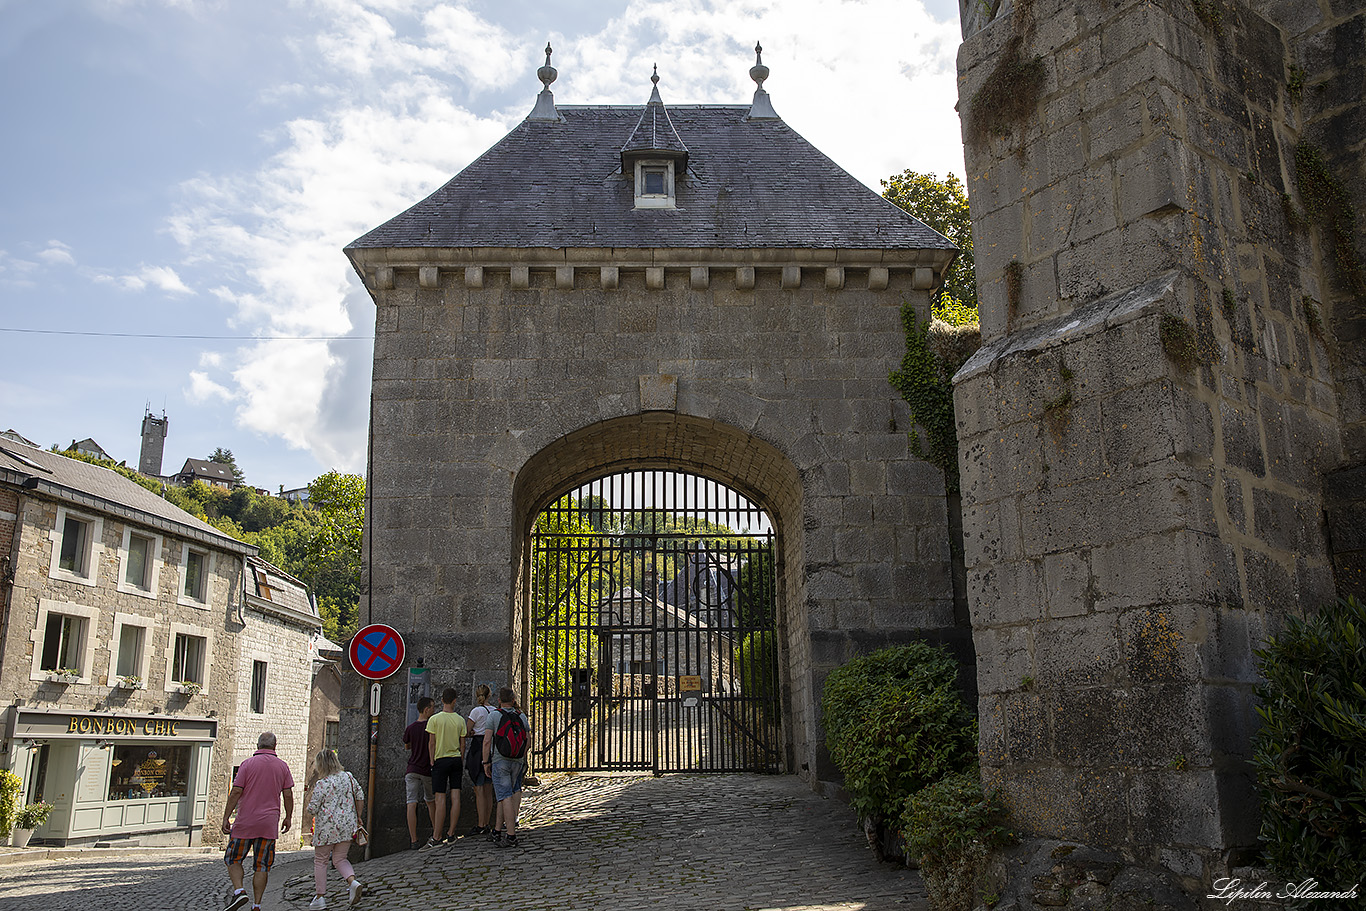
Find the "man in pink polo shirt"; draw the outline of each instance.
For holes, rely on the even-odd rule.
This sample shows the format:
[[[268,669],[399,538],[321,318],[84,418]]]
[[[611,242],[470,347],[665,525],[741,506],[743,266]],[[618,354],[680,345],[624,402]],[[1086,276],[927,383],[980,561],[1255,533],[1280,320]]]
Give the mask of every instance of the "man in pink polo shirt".
[[[243,887],[243,863],[249,850],[253,856],[253,911],[259,909],[275,854],[276,836],[290,828],[293,809],[293,779],[287,764],[275,754],[276,736],[271,732],[264,732],[258,737],[258,750],[239,766],[223,812],[222,832],[230,836],[225,853],[225,860],[234,890],[226,905],[227,911],[238,911],[250,901]],[[280,821],[281,797],[284,805],[284,820]],[[234,808],[237,812],[236,820],[230,824]]]

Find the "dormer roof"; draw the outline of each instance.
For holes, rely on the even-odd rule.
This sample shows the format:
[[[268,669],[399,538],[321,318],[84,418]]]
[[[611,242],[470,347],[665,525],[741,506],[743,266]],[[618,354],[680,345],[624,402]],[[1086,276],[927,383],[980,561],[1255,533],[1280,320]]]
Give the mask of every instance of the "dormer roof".
[[[628,171],[632,161],[641,158],[666,158],[678,160],[679,171],[686,169],[689,151],[679,135],[662,100],[658,87],[659,78],[657,68],[650,79],[653,84],[651,95],[638,121],[620,152],[623,169]]]

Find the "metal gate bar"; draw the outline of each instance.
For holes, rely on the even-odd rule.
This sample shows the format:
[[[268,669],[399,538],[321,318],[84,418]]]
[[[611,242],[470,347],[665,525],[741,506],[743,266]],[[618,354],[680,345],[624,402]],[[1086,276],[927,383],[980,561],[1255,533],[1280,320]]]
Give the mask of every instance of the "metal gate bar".
[[[610,475],[567,493],[537,517],[524,569],[531,598],[531,704],[535,713],[533,757],[539,770],[609,769],[710,772],[781,770],[781,734],[777,679],[776,576],[773,529],[762,510],[735,491],[710,480],[683,472],[651,471]]]

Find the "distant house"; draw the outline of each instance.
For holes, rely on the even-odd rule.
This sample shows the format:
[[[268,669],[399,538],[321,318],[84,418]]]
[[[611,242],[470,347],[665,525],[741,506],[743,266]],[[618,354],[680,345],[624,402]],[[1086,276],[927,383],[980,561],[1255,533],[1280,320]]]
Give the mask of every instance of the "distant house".
[[[221,532],[113,471],[37,448],[0,443],[0,553],[14,560],[0,587],[0,689],[12,703],[0,710],[0,766],[14,771],[22,781],[21,801],[48,800],[56,808],[36,836],[50,844],[83,845],[127,839],[144,846],[222,842],[217,822],[234,765],[253,751],[259,732],[272,729],[280,735],[280,753],[296,771],[305,767],[312,668],[310,641],[322,625],[303,584],[256,557],[256,549]],[[289,832],[285,843],[298,845],[298,835]]]
[[[26,438],[13,429],[8,430],[0,433],[0,439],[6,440],[28,446],[34,448],[40,448],[38,444]]]
[[[307,504],[310,497],[309,487],[303,487],[286,490],[281,487],[278,497],[294,504]]]
[[[106,452],[98,443],[91,438],[88,438],[78,441],[73,440],[69,446],[68,450],[77,452],[86,456],[109,461],[114,461],[111,455]]]
[[[206,460],[186,459],[183,468],[171,478],[172,482],[181,486],[187,486],[197,480],[229,490],[239,486],[233,474],[231,466],[221,463]]]

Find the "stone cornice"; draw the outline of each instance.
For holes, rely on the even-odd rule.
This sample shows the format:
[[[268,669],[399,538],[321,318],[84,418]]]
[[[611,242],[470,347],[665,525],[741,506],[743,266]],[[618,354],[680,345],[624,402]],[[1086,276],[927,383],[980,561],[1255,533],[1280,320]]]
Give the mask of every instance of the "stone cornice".
[[[440,288],[442,273],[457,273],[465,287],[483,288],[486,273],[505,273],[512,288],[528,288],[530,272],[554,272],[559,289],[573,289],[576,270],[595,273],[604,289],[616,288],[622,271],[645,272],[648,288],[664,288],[664,271],[683,273],[693,289],[707,289],[713,270],[734,270],[738,289],[754,288],[754,271],[781,271],[783,289],[800,288],[805,272],[817,271],[827,290],[843,289],[851,272],[863,275],[852,287],[885,290],[891,272],[911,273],[912,287],[925,291],[940,285],[956,251],[927,249],[873,249],[595,248],[350,248],[345,251],[371,294],[393,288],[396,271],[418,272],[420,288]]]

